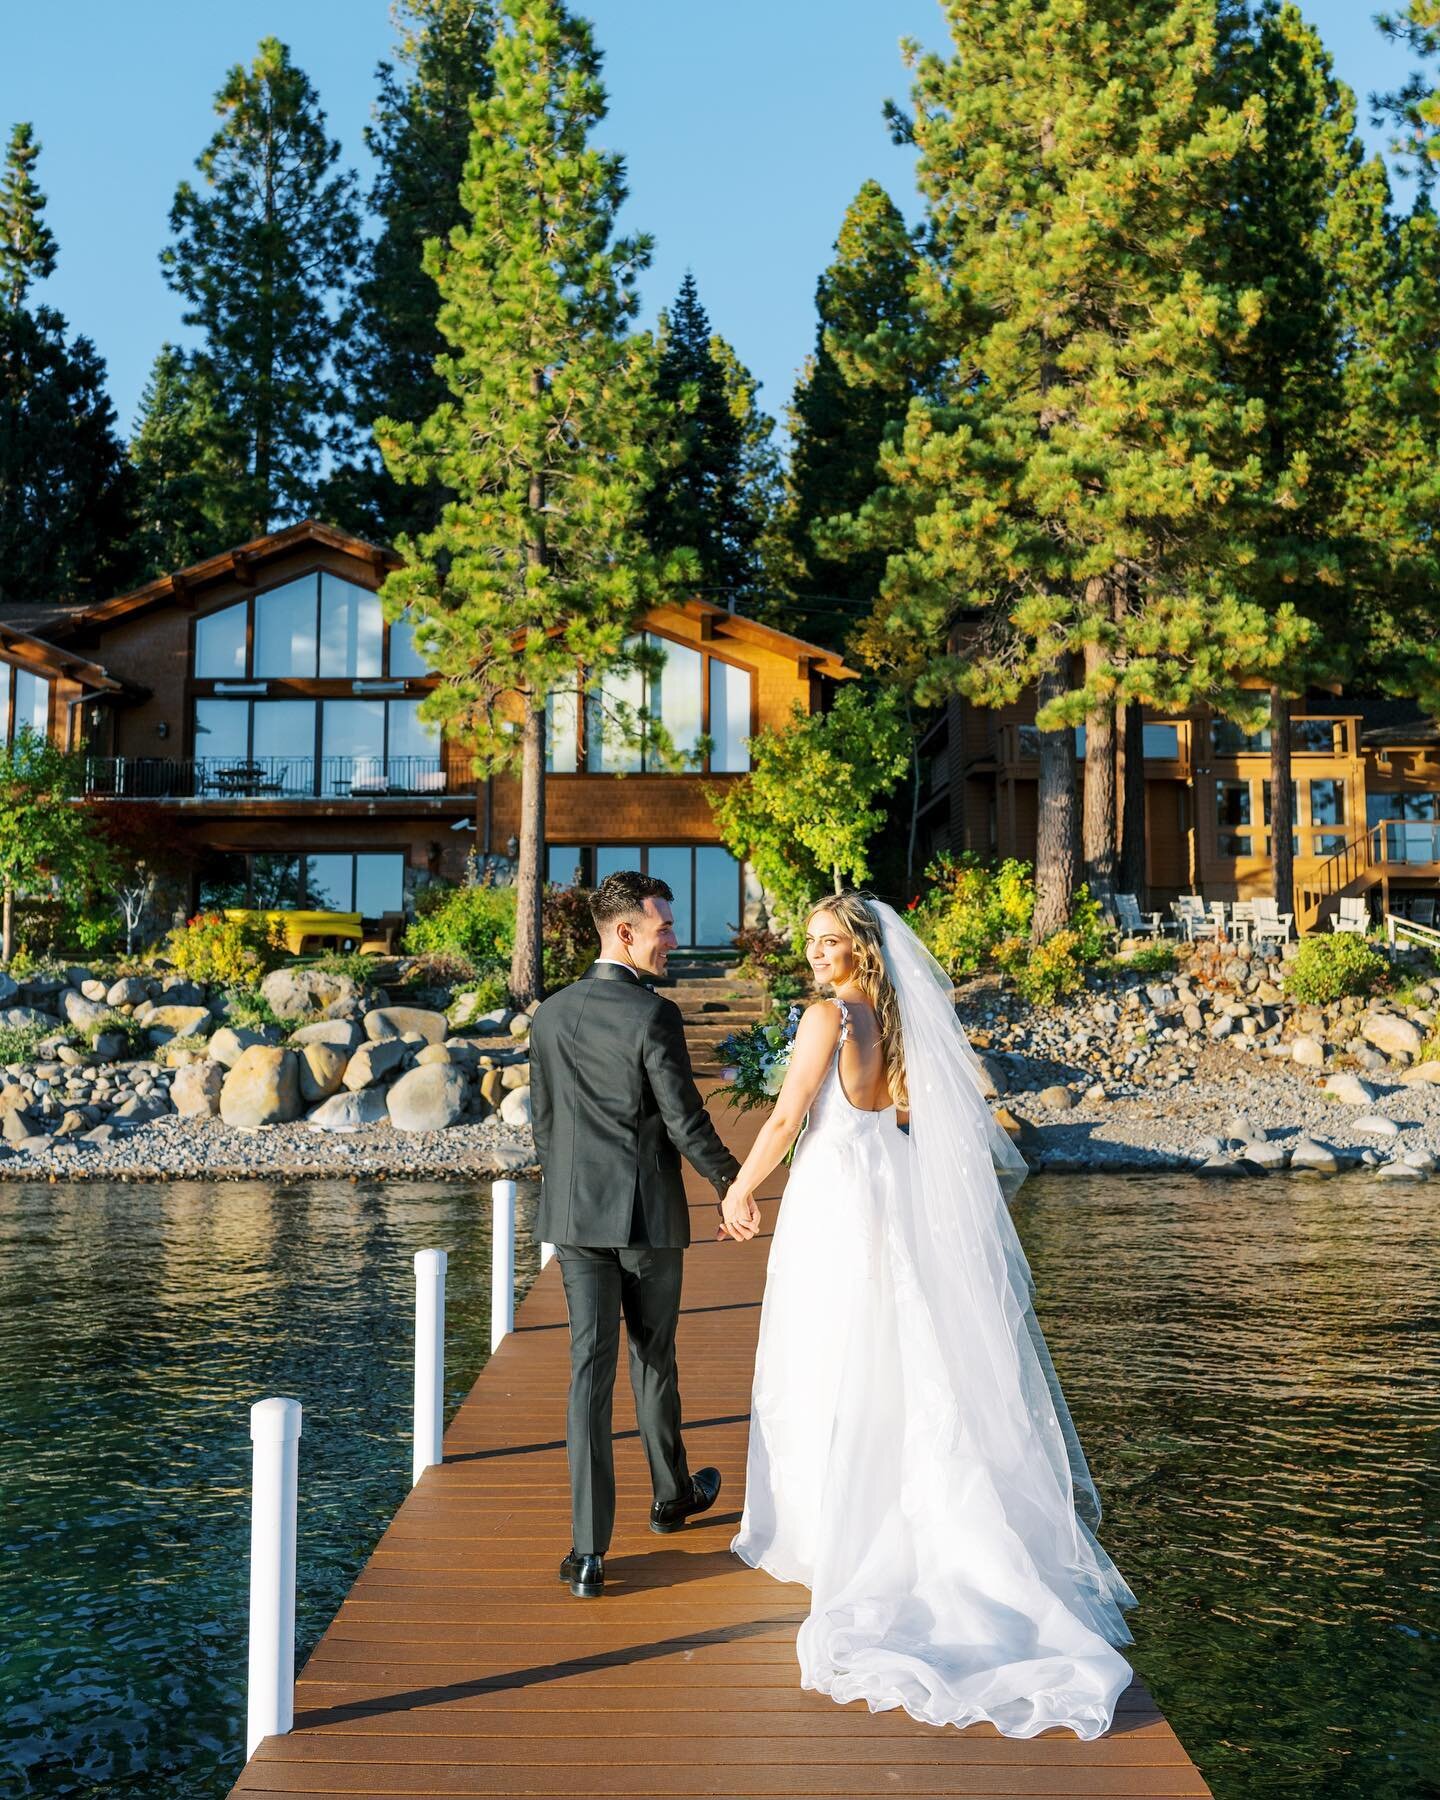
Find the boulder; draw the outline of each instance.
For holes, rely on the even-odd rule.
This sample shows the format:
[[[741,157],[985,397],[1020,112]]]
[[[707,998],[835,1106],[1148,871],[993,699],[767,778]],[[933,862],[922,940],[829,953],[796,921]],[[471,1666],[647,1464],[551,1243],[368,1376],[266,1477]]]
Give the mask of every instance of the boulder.
[[[501,1071],[502,1089],[513,1090],[530,1086],[530,1069],[528,1063],[509,1065]]]
[[[1041,1090],[1038,1095],[1039,1102],[1048,1110],[1054,1112],[1064,1112],[1073,1109],[1075,1102],[1075,1097],[1068,1088],[1061,1085],[1052,1085]]]
[[[108,988],[105,995],[106,1004],[113,1009],[128,1005],[137,1006],[144,1003],[149,997],[145,984],[141,979],[132,976],[119,979]]]
[[[387,1039],[363,1044],[349,1057],[343,1076],[344,1087],[353,1091],[369,1086],[396,1068],[405,1060],[406,1047],[397,1036]]]
[[[529,1126],[531,1122],[531,1104],[530,1087],[515,1089],[507,1093],[499,1109],[502,1122],[514,1126]]]
[[[17,999],[20,991],[18,983],[7,973],[0,971],[0,1006],[9,1005]]]
[[[100,1003],[106,1002],[108,989],[106,983],[92,978],[80,983],[80,991],[83,997],[92,1001]]]
[[[163,980],[161,986],[160,1005],[203,1006],[207,1000],[207,992],[203,984],[179,975],[171,974]]]
[[[1440,1085],[1440,1059],[1418,1063],[1406,1069],[1399,1077],[1402,1086]]]
[[[213,1016],[206,1006],[175,1003],[156,1006],[147,1015],[144,1022],[152,1044],[159,1045],[177,1038],[197,1037],[207,1031],[214,1022]]]
[[[1245,1164],[1226,1155],[1217,1155],[1209,1158],[1198,1166],[1195,1172],[1202,1177],[1223,1179],[1241,1177],[1251,1172]]]
[[[262,983],[261,994],[279,1018],[299,1018],[320,1011],[331,1018],[347,1016],[359,1007],[362,997],[361,987],[347,975],[305,968],[283,968],[271,972]]]
[[[1399,1160],[1403,1163],[1428,1174],[1434,1172],[1437,1166],[1436,1156],[1430,1150],[1421,1147],[1404,1151]]]
[[[987,1099],[997,1099],[1008,1093],[1010,1084],[1007,1070],[998,1057],[983,1053],[979,1058],[979,1075],[982,1094]]]
[[[527,1013],[519,1013],[510,1020],[509,1033],[514,1040],[527,1040],[531,1029],[531,1016]]]
[[[356,1091],[339,1092],[319,1104],[307,1116],[307,1123],[315,1129],[338,1132],[356,1131],[383,1122],[388,1118],[385,1092],[378,1088],[367,1088]]]
[[[388,1090],[388,1111],[391,1122],[397,1129],[407,1131],[431,1131],[444,1129],[459,1122],[465,1114],[468,1084],[464,1072],[455,1066],[431,1064],[417,1067],[404,1075]]]
[[[213,1033],[207,1043],[208,1056],[228,1068],[234,1066],[246,1049],[271,1042],[265,1033],[251,1028],[224,1026]]]
[[[480,1091],[483,1101],[491,1108],[498,1108],[504,1097],[503,1070],[492,1068],[485,1072],[480,1081]]]
[[[223,1080],[220,1101],[221,1116],[228,1125],[251,1129],[296,1120],[302,1112],[297,1055],[291,1050],[282,1047],[255,1045],[247,1048]]]
[[[71,1025],[82,1027],[105,1017],[108,1010],[103,1001],[87,999],[76,989],[67,987],[60,994],[60,1006],[63,1017]]]
[[[449,1009],[448,1016],[452,1029],[500,1033],[507,1028],[510,1015],[508,1008],[483,1007],[479,992],[471,991],[457,995]]]
[[[1301,1067],[1320,1068],[1324,1066],[1326,1054],[1324,1046],[1317,1037],[1307,1034],[1296,1037],[1290,1044],[1289,1053],[1293,1061]]]
[[[94,1055],[101,1062],[113,1061],[121,1056],[126,1047],[126,1037],[118,1031],[101,1031],[96,1034],[94,1042]]]
[[[1370,1015],[1362,1022],[1362,1034],[1366,1042],[1388,1057],[1394,1058],[1403,1057],[1412,1060],[1418,1056],[1424,1041],[1422,1034],[1414,1023],[1393,1013],[1378,1012]]]
[[[1334,1174],[1339,1172],[1341,1165],[1339,1158],[1332,1148],[1307,1136],[1302,1136],[1292,1145],[1290,1155],[1290,1166],[1292,1170],[1323,1174]]]
[[[1354,1120],[1351,1129],[1381,1138],[1394,1138],[1399,1136],[1399,1125],[1394,1121],[1379,1114],[1367,1114]]]
[[[416,1066],[467,1066],[473,1060],[453,1050],[446,1044],[427,1043],[416,1053],[415,1060]]]
[[[448,1032],[448,1022],[444,1013],[418,1007],[395,1006],[374,1009],[364,1016],[365,1035],[372,1041],[384,1041],[416,1034],[427,1043],[442,1043]]]
[[[1235,1114],[1229,1119],[1227,1127],[1228,1136],[1232,1140],[1237,1140],[1241,1143],[1262,1142],[1267,1139],[1268,1133],[1264,1128],[1256,1127],[1245,1115]]]
[[[1354,1074],[1340,1071],[1328,1077],[1324,1091],[1344,1105],[1371,1106],[1377,1097],[1378,1090]]]
[[[308,1041],[296,1048],[301,1096],[307,1104],[313,1104],[328,1098],[340,1089],[349,1058],[348,1052],[335,1045]]]
[[[17,1109],[0,1114],[0,1135],[7,1143],[19,1143],[29,1138],[35,1129],[25,1112]]]
[[[170,1089],[170,1097],[176,1112],[183,1116],[211,1117],[220,1113],[221,1092],[227,1068],[220,1060],[208,1057],[188,1065],[177,1073]]]
[[[290,1035],[289,1042],[296,1047],[308,1043],[319,1043],[333,1046],[348,1056],[366,1040],[362,1026],[357,1021],[334,1019],[314,1022],[297,1028]]]
[[[1197,1005],[1191,1003],[1185,1005],[1182,1010],[1182,1021],[1186,1029],[1193,1033],[1201,1030],[1203,1025],[1203,1014]]]
[[[28,1005],[18,1005],[0,1010],[0,1025],[17,1028],[32,1027],[44,1028],[58,1026],[59,1022],[55,1015]]]
[[[1243,1160],[1267,1172],[1282,1170],[1287,1166],[1288,1153],[1282,1144],[1262,1139],[1246,1142],[1239,1154]]]
[[[429,1046],[430,1049],[444,1048],[451,1060],[473,1069],[484,1066],[482,1059],[484,1054],[473,1041],[463,1038],[448,1038],[442,1046]],[[423,1051],[419,1060],[425,1060]]]
[[[1421,1183],[1427,1181],[1429,1172],[1417,1166],[1409,1164],[1402,1160],[1383,1164],[1374,1172],[1379,1179],[1390,1181]]]

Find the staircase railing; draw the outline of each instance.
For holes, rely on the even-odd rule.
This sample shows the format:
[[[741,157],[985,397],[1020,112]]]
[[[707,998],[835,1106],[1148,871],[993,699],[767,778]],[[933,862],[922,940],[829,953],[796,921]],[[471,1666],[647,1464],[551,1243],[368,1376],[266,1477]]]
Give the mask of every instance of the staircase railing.
[[[1387,861],[1386,825],[1380,824],[1368,828],[1320,864],[1313,872],[1297,883],[1296,892],[1297,927],[1301,935],[1314,930],[1320,922],[1326,902],[1339,897],[1346,889],[1361,881],[1368,885],[1380,878],[1376,870]]]

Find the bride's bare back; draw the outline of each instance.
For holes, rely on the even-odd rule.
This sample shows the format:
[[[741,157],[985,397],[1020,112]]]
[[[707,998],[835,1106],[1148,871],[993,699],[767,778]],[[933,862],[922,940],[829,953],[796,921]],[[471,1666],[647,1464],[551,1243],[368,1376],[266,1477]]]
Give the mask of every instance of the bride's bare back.
[[[843,997],[850,1026],[839,1051],[839,1078],[843,1093],[853,1106],[866,1111],[880,1111],[892,1104],[879,1025],[873,1009],[864,999]]]

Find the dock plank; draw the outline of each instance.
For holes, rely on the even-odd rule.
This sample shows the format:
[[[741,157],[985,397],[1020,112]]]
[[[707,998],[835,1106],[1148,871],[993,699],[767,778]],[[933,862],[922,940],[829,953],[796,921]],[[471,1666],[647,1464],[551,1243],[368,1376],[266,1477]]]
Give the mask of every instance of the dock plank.
[[[692,1183],[694,1247],[688,1258],[679,1348],[691,1466],[717,1463],[726,1480],[718,1510],[666,1540],[648,1533],[649,1482],[623,1374],[616,1391],[618,1522],[603,1601],[574,1601],[555,1576],[570,1536],[563,1432],[569,1341],[558,1266],[545,1270],[445,1435],[445,1464],[427,1472],[404,1503],[297,1680],[295,1730],[258,1747],[232,1796],[348,1794],[374,1800],[450,1797],[669,1796],[673,1800],[910,1795],[992,1800],[1204,1800],[1210,1791],[1141,1681],[1122,1696],[1110,1734],[1086,1745],[1062,1730],[1014,1741],[983,1725],[962,1731],[921,1726],[899,1711],[872,1715],[862,1703],[843,1707],[799,1687],[793,1639],[808,1606],[807,1593],[745,1567],[728,1553],[743,1492],[750,1384],[768,1239],[780,1183],[765,1195],[766,1234],[750,1249],[713,1241],[714,1207]],[[741,1154],[755,1125],[720,1108],[716,1122]]]

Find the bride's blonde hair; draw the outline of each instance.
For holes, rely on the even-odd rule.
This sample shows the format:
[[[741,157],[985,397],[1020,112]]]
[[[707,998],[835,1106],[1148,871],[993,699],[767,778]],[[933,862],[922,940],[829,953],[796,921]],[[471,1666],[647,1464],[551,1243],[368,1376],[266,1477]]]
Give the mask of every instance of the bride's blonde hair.
[[[821,912],[829,913],[836,921],[850,946],[855,959],[854,981],[874,1011],[880,1033],[881,1047],[892,1101],[903,1109],[907,1104],[906,1072],[899,1003],[884,963],[882,926],[866,894],[848,891],[818,902],[807,915],[806,926]]]

